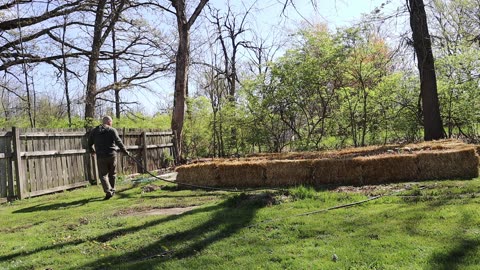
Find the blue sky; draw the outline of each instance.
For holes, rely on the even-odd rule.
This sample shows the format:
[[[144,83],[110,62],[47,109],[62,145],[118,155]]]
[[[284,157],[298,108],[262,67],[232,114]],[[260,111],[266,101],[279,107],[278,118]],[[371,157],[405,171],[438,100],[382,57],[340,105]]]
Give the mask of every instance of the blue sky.
[[[305,19],[312,21],[321,22],[333,26],[345,26],[351,24],[360,18],[362,13],[368,13],[385,3],[385,10],[394,10],[399,6],[404,4],[405,0],[314,0],[317,6],[317,10],[313,9],[311,0],[293,0],[298,11],[297,13],[292,7],[287,9],[287,14],[290,22],[299,22]],[[257,7],[262,10],[261,15],[257,16],[258,21],[266,25],[278,22],[282,7],[280,3],[285,0],[230,0],[233,6],[241,7],[241,5],[249,6],[255,2]],[[218,8],[225,6],[227,1],[223,0],[209,0],[211,4]]]
[[[361,18],[362,14],[369,13],[386,2],[386,4],[383,11],[388,13],[405,4],[405,0],[316,0],[317,6],[316,11],[313,7],[310,0],[293,0],[296,6],[297,10],[289,7],[286,12],[286,17],[281,17],[282,5],[279,3],[285,0],[230,0],[231,6],[240,13],[246,9],[242,6],[250,7],[255,2],[258,10],[254,12],[255,24],[258,27],[266,34],[274,27],[280,26],[283,30],[290,31],[294,31],[306,20],[312,23],[326,23],[333,30],[338,27],[352,25]],[[156,84],[155,88],[159,93],[153,97],[150,93],[145,96],[139,95],[139,99],[144,104],[144,108],[148,114],[156,113],[159,104],[165,105],[170,102],[173,96],[173,81],[165,80]],[[210,4],[219,9],[224,9],[226,5],[227,1],[223,0],[210,0]]]

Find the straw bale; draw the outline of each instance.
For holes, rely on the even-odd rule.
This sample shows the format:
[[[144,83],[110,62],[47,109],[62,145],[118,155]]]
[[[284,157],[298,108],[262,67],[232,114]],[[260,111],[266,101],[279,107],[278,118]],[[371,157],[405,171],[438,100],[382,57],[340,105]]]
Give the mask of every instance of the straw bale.
[[[393,154],[395,155],[383,155],[368,157],[364,157],[360,158],[362,166],[362,174],[363,184],[374,184],[389,183],[405,181],[412,181],[416,180],[418,173],[418,168],[416,162],[416,155],[406,154],[399,155]]]
[[[464,147],[464,148],[441,151],[425,151],[417,154],[418,165],[419,169],[419,180],[438,179],[469,179],[478,177],[478,165],[479,161],[477,156],[476,156],[474,147]]]
[[[356,158],[348,158],[344,159],[318,159],[312,161],[313,179],[312,185],[339,184],[349,184],[356,185],[362,183],[362,170],[360,161]]]
[[[458,140],[440,140],[442,141],[424,142],[417,144],[374,146],[344,149],[336,151],[280,153],[268,154],[259,154],[243,158],[218,159],[200,160],[195,164],[177,167],[177,181],[190,184],[229,187],[264,187],[289,186],[303,184],[323,185],[327,184],[348,185],[373,184],[404,181],[457,178],[472,178],[478,176],[478,170],[479,158],[474,151],[480,151],[478,146],[470,146]]]
[[[480,155],[480,145],[475,145],[476,154],[479,155]]]
[[[312,176],[311,160],[278,160],[274,161],[270,161],[265,165],[266,169],[266,184],[273,187],[282,186],[294,186],[304,184],[310,184]]]
[[[264,162],[256,162],[251,161],[247,162],[231,162],[219,163],[218,166],[219,179],[218,184],[225,187],[261,187],[266,185],[266,180]]]
[[[440,140],[428,141],[406,145],[406,147],[411,148],[411,149],[416,151],[421,150],[438,150],[455,149],[462,148],[466,146],[468,146],[468,144],[456,139],[443,139],[445,140]]]
[[[216,163],[212,162],[207,163],[200,163],[180,166],[176,168],[178,174],[176,180],[178,182],[189,184],[199,185],[218,186],[218,171]]]

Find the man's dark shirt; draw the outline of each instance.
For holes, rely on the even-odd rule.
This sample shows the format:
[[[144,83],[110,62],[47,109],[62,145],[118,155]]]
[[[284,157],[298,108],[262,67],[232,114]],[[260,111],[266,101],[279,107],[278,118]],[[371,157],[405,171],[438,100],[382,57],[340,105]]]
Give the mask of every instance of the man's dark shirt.
[[[119,137],[118,133],[116,129],[107,125],[99,125],[92,130],[89,137],[88,142],[88,148],[90,152],[94,152],[99,156],[112,156],[116,154],[116,150],[115,145],[117,145],[123,152],[127,152],[126,148]],[[92,145],[95,145],[95,150],[93,149]]]

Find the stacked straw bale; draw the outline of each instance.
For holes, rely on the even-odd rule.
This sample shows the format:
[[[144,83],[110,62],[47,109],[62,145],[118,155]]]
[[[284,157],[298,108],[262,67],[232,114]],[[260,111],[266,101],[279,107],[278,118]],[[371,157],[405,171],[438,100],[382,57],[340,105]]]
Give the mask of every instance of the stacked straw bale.
[[[477,148],[454,140],[429,142],[401,147],[374,147],[349,149],[333,152],[319,152],[260,155],[254,157],[232,160],[216,160],[209,162],[181,166],[177,168],[177,181],[183,183],[208,186],[225,187],[272,187],[306,185],[356,185],[390,183],[405,181],[416,181],[434,179],[469,179],[478,177],[479,158],[476,152]]]
[[[310,184],[312,176],[311,174],[312,166],[312,161],[308,160],[273,160],[275,161],[263,162],[266,169],[266,186],[278,187],[283,186],[292,186]]]
[[[317,159],[312,162],[313,173],[312,174],[313,178],[312,184],[316,186],[321,185],[331,184],[338,185],[342,184],[355,185],[361,184],[362,178],[362,171],[361,164],[358,158],[343,158],[339,159]]]
[[[412,154],[403,154],[401,155],[383,155],[367,157],[363,157],[359,159],[362,167],[362,184],[376,184],[397,182],[406,181],[411,181],[416,179],[418,172],[418,168],[416,162],[416,156]]]
[[[193,164],[182,166],[177,167],[176,170],[178,174],[177,179],[180,182],[196,185],[215,186],[220,186],[217,170],[217,164],[213,162],[208,162],[206,163],[201,163]]]
[[[419,171],[418,180],[439,179],[469,179],[478,177],[478,158],[473,147],[463,147],[465,148],[442,151],[425,151],[417,154],[417,159]]]
[[[266,186],[265,167],[263,163],[259,162],[245,162],[233,161],[235,162],[223,163],[218,164],[218,182],[220,186],[227,187],[255,187]]]

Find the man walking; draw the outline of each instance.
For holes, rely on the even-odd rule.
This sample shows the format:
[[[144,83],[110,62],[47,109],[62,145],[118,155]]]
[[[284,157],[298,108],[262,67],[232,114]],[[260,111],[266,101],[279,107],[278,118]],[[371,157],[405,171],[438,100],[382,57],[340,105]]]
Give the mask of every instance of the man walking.
[[[108,116],[104,116],[102,122],[102,124],[94,128],[90,133],[88,141],[88,146],[89,150],[92,155],[97,154],[97,159],[98,171],[103,189],[106,195],[104,201],[109,199],[115,194],[116,170],[116,152],[115,145],[119,147],[121,151],[129,155],[129,154],[120,138],[116,129],[112,127],[112,118]],[[94,144],[95,150],[93,147]]]

